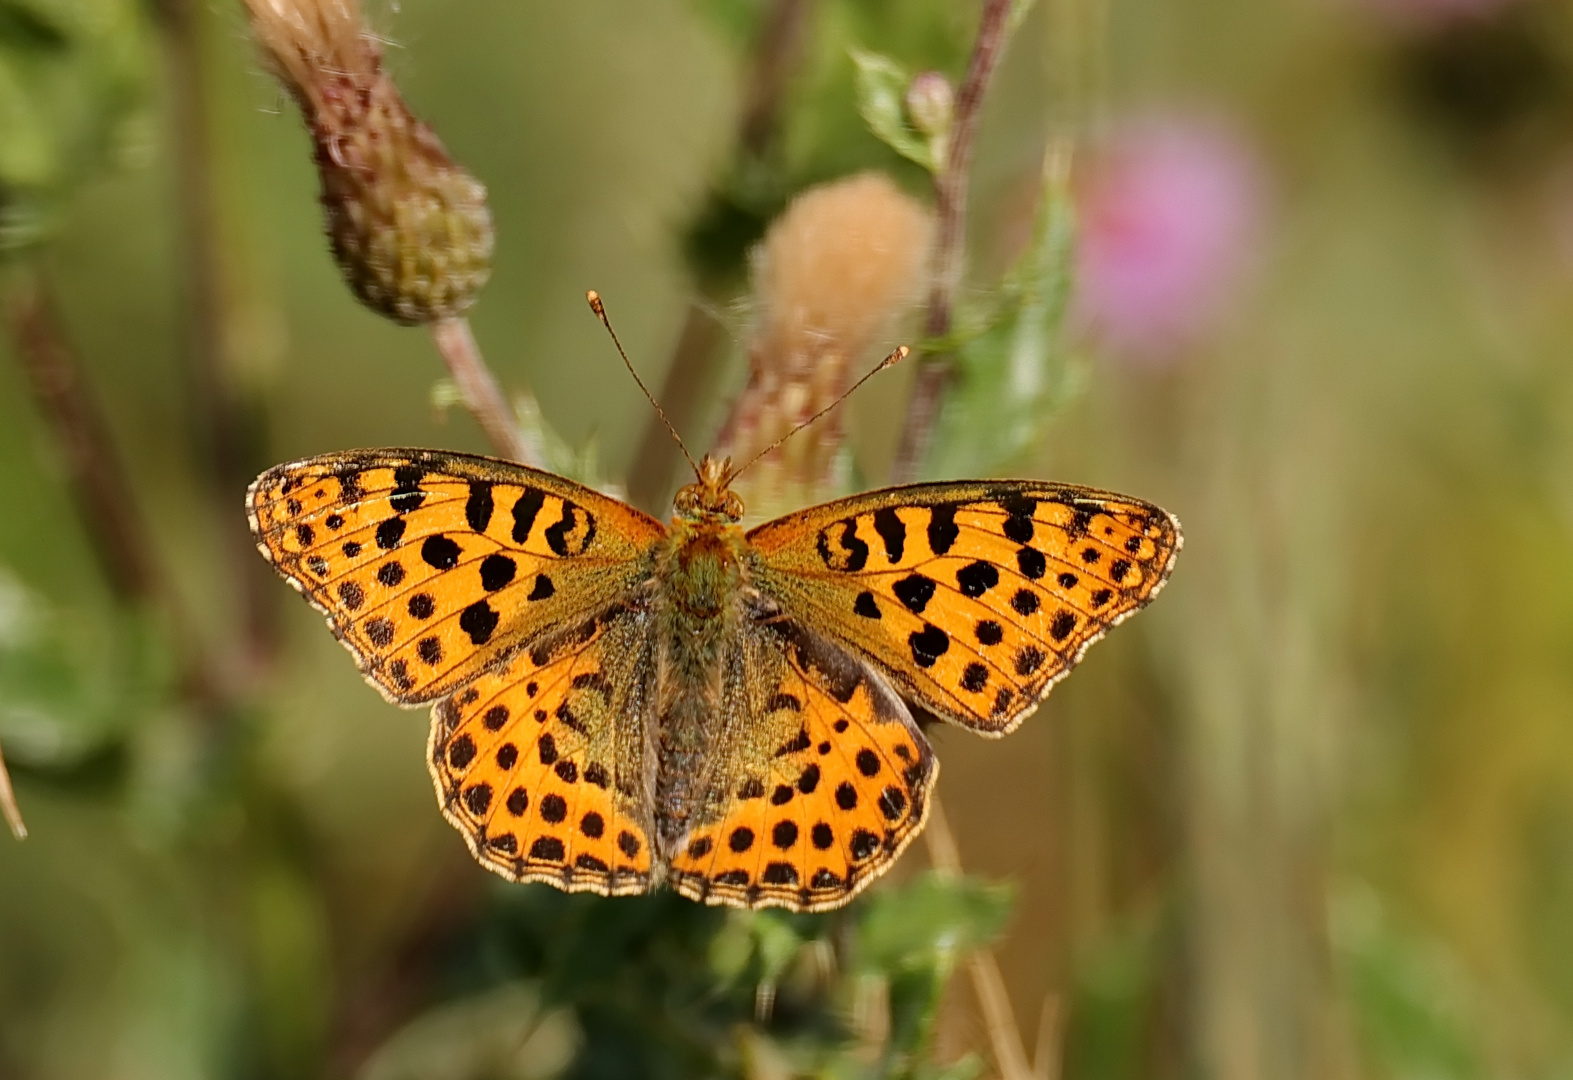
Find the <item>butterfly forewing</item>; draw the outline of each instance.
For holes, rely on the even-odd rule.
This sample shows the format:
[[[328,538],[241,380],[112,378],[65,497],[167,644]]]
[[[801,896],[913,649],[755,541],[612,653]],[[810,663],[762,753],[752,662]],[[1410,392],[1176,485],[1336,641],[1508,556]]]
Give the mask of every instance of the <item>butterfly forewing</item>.
[[[653,668],[646,653],[650,641],[643,614],[619,608],[520,652],[434,708],[429,762],[441,807],[484,866],[515,881],[545,881],[566,890],[618,895],[647,891],[652,857],[647,816],[650,763],[644,759],[643,720],[648,711]]]
[[[405,704],[428,701],[461,687],[517,643],[600,610],[649,575],[644,556],[665,530],[658,522],[632,508],[562,478],[502,461],[421,450],[376,450],[330,455],[275,467],[259,477],[248,493],[248,515],[260,548],[278,570],[324,614],[367,678],[392,700]]]
[[[760,526],[747,535],[755,555],[754,581],[793,617],[845,640],[888,672],[899,689],[939,715],[989,735],[1011,731],[1106,630],[1148,602],[1164,584],[1182,540],[1176,519],[1154,505],[1104,491],[1032,481],[921,484],[861,495],[803,511]]]

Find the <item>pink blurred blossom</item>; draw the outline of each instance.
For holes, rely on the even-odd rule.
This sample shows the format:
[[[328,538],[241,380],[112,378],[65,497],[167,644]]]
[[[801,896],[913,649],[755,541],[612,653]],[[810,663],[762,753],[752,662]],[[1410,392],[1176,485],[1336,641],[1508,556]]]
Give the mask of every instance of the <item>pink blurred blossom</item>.
[[[1210,120],[1170,115],[1141,118],[1122,126],[1091,158],[1079,187],[1079,236],[1075,307],[1075,319],[1115,355],[1158,364],[1174,358],[1218,323],[1238,301],[1261,234],[1266,187],[1259,162],[1246,142],[1227,126]]]

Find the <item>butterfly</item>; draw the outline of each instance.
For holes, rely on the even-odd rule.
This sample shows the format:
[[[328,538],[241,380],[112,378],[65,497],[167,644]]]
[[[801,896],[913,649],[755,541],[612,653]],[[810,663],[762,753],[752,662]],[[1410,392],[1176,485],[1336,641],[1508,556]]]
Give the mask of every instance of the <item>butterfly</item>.
[[[484,866],[509,879],[607,895],[640,894],[664,885],[703,903],[818,911],[841,906],[887,869],[924,825],[939,767],[910,706],[989,737],[1013,731],[1105,632],[1157,596],[1183,543],[1178,520],[1155,505],[1106,491],[1034,480],[923,483],[860,494],[790,514],[745,532],[729,463],[703,458],[696,481],[679,492],[670,524],[560,476],[489,458],[414,448],[337,453],[276,466],[247,492],[249,522],[263,555],[319,610],[369,682],[398,705],[432,704],[428,760],[440,807]]]

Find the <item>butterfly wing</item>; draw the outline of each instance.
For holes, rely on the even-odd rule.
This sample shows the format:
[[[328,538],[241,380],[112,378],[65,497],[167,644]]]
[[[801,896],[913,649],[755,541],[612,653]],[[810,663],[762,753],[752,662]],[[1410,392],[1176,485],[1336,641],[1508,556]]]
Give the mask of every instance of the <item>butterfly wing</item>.
[[[678,849],[670,854],[669,881],[684,896],[712,904],[817,911],[840,907],[888,868],[923,825],[939,763],[902,702],[870,666],[771,609],[744,625],[723,666],[723,706],[710,760],[739,766],[711,770],[698,780],[708,789],[695,800],[702,809],[689,824]]]
[[[753,582],[797,621],[822,628],[880,665],[903,692],[936,714],[987,735],[1011,731],[1107,630],[1150,601],[1163,586],[1182,543],[1179,522],[1153,504],[1109,492],[1039,481],[996,481],[914,485],[854,496],[780,518],[750,531]]]
[[[344,452],[277,466],[261,475],[247,493],[248,517],[259,547],[276,569],[324,615],[367,679],[392,701],[412,705],[444,696],[481,673],[514,646],[604,609],[648,577],[646,552],[665,530],[654,518],[566,479],[500,460],[425,450],[398,449]]]
[[[654,764],[648,755],[644,724],[652,703],[654,665],[649,658],[648,614],[637,608],[617,607],[519,652],[434,708],[429,762],[441,808],[484,866],[514,881],[544,881],[566,890],[618,895],[645,892],[650,885],[652,855],[646,811]]]

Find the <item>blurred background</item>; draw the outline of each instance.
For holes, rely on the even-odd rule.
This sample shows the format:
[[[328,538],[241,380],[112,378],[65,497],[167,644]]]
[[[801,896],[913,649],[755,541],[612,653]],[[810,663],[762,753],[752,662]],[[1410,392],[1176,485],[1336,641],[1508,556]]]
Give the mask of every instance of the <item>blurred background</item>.
[[[1573,7],[1550,0],[1044,0],[1011,8],[968,154],[965,243],[944,259],[948,165],[984,4],[970,0],[404,0],[363,13],[405,100],[487,192],[496,245],[468,324],[539,460],[665,514],[679,462],[582,298],[599,289],[632,356],[694,449],[755,447],[905,340],[930,357],[883,374],[743,492],[759,513],[911,476],[1038,476],[1128,491],[1176,512],[1187,542],[1166,594],[1112,637],[1004,744],[936,727],[942,793],[963,874],[932,874],[923,844],[847,911],[818,917],[721,912],[666,896],[611,901],[504,883],[477,867],[435,808],[423,759],[427,718],[383,703],[309,609],[252,553],[241,510],[245,483],[271,463],[349,447],[415,445],[493,453],[425,330],[399,326],[355,303],[326,244],[312,141],[234,1],[0,0],[0,741],[29,838],[0,837],[0,1078],[581,1077],[1553,1078],[1573,1076]],[[946,364],[933,440],[912,454],[908,402]],[[963,270],[936,325],[933,260]],[[996,959],[1008,1001],[989,1003],[981,947]]]

